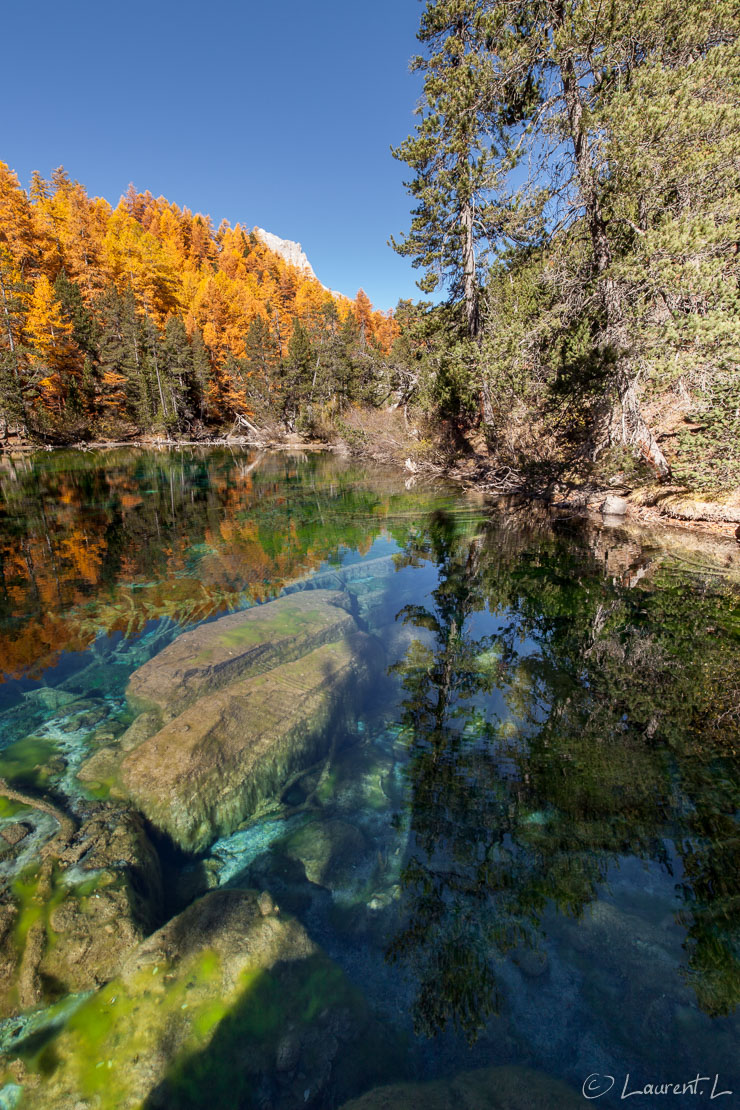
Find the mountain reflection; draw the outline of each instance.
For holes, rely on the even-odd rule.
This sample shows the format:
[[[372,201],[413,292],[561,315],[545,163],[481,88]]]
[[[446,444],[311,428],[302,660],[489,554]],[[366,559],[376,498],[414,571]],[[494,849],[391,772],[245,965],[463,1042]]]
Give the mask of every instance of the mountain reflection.
[[[387,958],[410,969],[415,981],[414,1015],[417,1031],[435,1036],[449,1023],[473,1040],[499,1005],[501,960],[509,956],[536,964],[544,942],[546,908],[577,920],[597,897],[611,866],[626,855],[653,862],[675,876],[680,905],[675,918],[685,929],[683,972],[707,1015],[728,1015],[740,999],[740,967],[734,943],[739,901],[740,847],[735,819],[738,795],[731,764],[740,698],[736,597],[728,583],[685,574],[670,578],[627,545],[617,574],[604,574],[603,533],[540,536],[530,545],[520,520],[510,530],[501,522],[467,529],[440,510],[408,538],[399,565],[434,564],[439,580],[427,606],[407,606],[398,617],[419,632],[397,670],[403,686],[403,721],[409,746],[407,809],[410,845],[401,877],[402,923],[388,945]]]

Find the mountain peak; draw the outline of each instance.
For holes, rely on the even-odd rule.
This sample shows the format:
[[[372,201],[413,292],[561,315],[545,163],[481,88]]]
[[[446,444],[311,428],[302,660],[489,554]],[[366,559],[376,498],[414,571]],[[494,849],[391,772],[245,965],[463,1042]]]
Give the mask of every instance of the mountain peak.
[[[314,278],[317,278],[312,267],[302,248],[301,244],[293,241],[283,239],[255,225],[252,233],[259,239],[271,250],[290,264]]]

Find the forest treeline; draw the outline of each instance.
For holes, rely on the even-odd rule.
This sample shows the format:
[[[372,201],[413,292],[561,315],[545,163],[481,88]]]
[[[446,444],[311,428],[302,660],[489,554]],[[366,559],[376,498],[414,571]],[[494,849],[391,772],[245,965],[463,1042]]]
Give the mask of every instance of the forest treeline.
[[[48,183],[36,173],[26,193],[8,168],[0,164],[0,430],[54,442],[117,438],[149,431],[195,436],[230,427],[239,412],[258,423],[318,436],[347,435],[350,406],[396,411],[388,442],[401,459],[432,447],[440,463],[438,428],[446,427],[445,447],[467,441],[524,487],[543,486],[557,477],[603,481],[671,480],[683,487],[726,492],[740,485],[740,10],[732,0],[677,5],[671,0],[426,0],[418,36],[423,52],[411,63],[424,79],[415,132],[392,152],[412,170],[407,184],[414,203],[409,232],[391,243],[422,271],[421,290],[447,293],[444,303],[400,301],[394,313],[377,313],[361,290],[354,302],[329,292],[307,272],[296,270],[241,225],[213,228],[208,218],[131,188],[115,209],[57,169]],[[384,415],[366,415],[357,442],[369,448],[382,437]]]
[[[0,165],[0,431],[56,442],[157,431],[191,434],[232,423],[237,412],[294,428],[325,409],[335,410],[351,402],[383,403],[387,356],[397,332],[392,314],[375,311],[362,289],[353,301],[328,291],[311,275],[292,266],[249,230],[223,222],[215,231],[209,218],[130,187],[115,209],[102,198],[93,198],[60,167],[48,181],[34,173],[28,193],[5,163]]]
[[[740,485],[740,99],[739,9],[736,3],[662,0],[427,0],[418,36],[423,52],[411,63],[425,81],[416,131],[393,152],[413,171],[407,184],[415,205],[409,232],[393,245],[423,271],[422,289],[447,288],[450,300],[416,318],[406,337],[417,392],[437,411],[481,424],[495,457],[519,471],[660,477],[693,486],[727,488]]]

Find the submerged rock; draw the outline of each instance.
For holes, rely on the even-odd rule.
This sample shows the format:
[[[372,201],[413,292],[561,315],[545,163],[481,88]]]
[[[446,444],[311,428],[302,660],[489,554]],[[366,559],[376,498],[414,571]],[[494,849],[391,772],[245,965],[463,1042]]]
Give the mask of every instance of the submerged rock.
[[[16,822],[6,825],[0,830],[0,836],[9,846],[13,847],[26,838],[32,831],[32,826],[27,823],[21,822]]]
[[[345,1104],[342,1110],[417,1110],[422,1107],[426,1110],[575,1110],[583,1105],[583,1098],[565,1084],[543,1073],[521,1067],[494,1067],[465,1072],[452,1079],[414,1084],[398,1084],[376,1088]]]
[[[345,565],[333,570],[318,574],[312,574],[304,578],[298,579],[286,586],[283,591],[283,596],[294,595],[301,591],[334,590],[344,590],[349,584],[390,577],[396,573],[396,563],[392,554]]]
[[[581,993],[595,1011],[599,1009],[602,1021],[620,1041],[636,1053],[647,1042],[677,1051],[680,1044],[685,1052],[696,1050],[701,1043],[694,1031],[684,1038],[677,1026],[675,1015],[681,1007],[695,1008],[695,1000],[690,982],[678,972],[681,955],[681,930],[659,929],[644,917],[617,904],[600,900],[593,903],[578,921],[564,923],[563,933],[574,950],[574,961],[582,976]],[[715,1028],[708,1035],[714,1042],[712,1051],[719,1052],[720,1030]],[[635,1020],[625,1023],[623,1013],[635,1015]]]
[[[23,697],[27,704],[33,704],[47,710],[56,710],[76,700],[75,695],[61,689],[54,687],[43,686],[23,693]]]
[[[277,795],[291,773],[320,757],[331,744],[332,731],[360,697],[378,663],[381,649],[371,637],[357,632],[338,641],[324,644],[297,660],[231,683],[214,693],[205,694],[152,737],[127,754],[120,768],[120,781],[125,792],[153,824],[186,850],[201,851],[217,837],[229,834],[266,799]]]
[[[279,848],[288,858],[299,861],[304,867],[306,878],[311,882],[331,889],[340,888],[352,883],[354,873],[367,851],[367,844],[362,834],[356,827],[340,820],[314,820],[300,827],[283,841]]]
[[[23,1084],[22,1108],[41,1105],[50,1110],[66,1110],[77,1105],[97,1110],[133,1110],[144,1105],[150,1110],[183,1110],[207,1105],[213,1110],[264,1104],[279,1110],[337,1104],[377,1076],[394,1054],[356,989],[315,945],[297,920],[282,916],[269,898],[250,891],[219,891],[208,894],[143,942],[127,961],[119,976],[86,1002],[69,1019],[64,1030],[39,1053],[9,1067],[7,1074]]]
[[[348,605],[347,596],[337,591],[315,590],[284,597],[204,624],[179,636],[168,646],[132,674],[127,689],[127,698],[132,707],[140,711],[157,710],[165,721],[180,713],[202,695],[210,694],[248,675],[252,676],[293,660],[322,645],[334,641],[356,630],[355,621],[343,607]]]
[[[104,983],[116,972],[123,958],[155,927],[161,914],[162,882],[158,858],[147,837],[141,817],[129,811],[105,807],[70,835],[58,834],[42,848],[37,858],[10,880],[0,895],[0,1004],[5,1015],[57,997],[68,991],[83,991]]]
[[[546,973],[549,967],[549,959],[546,951],[529,947],[524,945],[514,950],[512,957],[513,961],[528,978],[538,978]]]

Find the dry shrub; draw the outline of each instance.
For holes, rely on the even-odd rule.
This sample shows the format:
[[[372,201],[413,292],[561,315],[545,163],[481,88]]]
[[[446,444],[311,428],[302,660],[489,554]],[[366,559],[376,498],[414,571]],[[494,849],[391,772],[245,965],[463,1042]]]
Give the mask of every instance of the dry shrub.
[[[352,407],[344,412],[336,422],[337,431],[352,452],[382,462],[404,465],[408,459],[416,470],[440,470],[449,463],[455,435],[444,423],[432,425],[426,417],[401,408],[378,409],[374,408]]]

